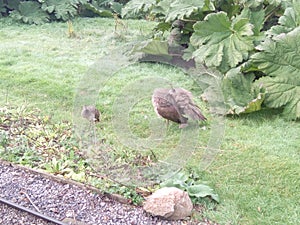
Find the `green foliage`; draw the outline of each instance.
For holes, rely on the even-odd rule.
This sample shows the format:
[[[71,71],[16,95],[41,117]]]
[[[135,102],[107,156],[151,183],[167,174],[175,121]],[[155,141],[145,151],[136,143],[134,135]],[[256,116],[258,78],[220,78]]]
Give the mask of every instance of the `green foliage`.
[[[121,16],[124,17],[137,17],[141,15],[142,14],[149,12],[150,10],[156,2],[156,0],[131,0],[133,1],[129,1],[122,10]]]
[[[86,0],[48,0],[44,1],[41,8],[45,11],[51,14],[54,14],[56,18],[56,19],[65,21],[76,15],[77,15],[77,11],[79,4],[83,4],[86,3]]]
[[[226,113],[247,113],[259,110],[264,106],[277,108],[282,107],[286,108],[283,112],[286,117],[293,119],[299,118],[298,99],[298,85],[297,68],[299,51],[295,40],[290,40],[300,25],[300,3],[296,0],[252,0],[248,1],[244,0],[237,1],[233,0],[203,0],[199,1],[189,0],[180,1],[162,0],[149,4],[146,11],[159,21],[152,39],[157,40],[153,49],[153,42],[148,41],[148,46],[143,46],[142,52],[154,55],[162,55],[159,49],[159,40],[163,44],[167,44],[167,52],[171,52],[173,46],[179,46],[185,49],[179,53],[183,60],[193,60],[211,69],[217,69],[225,78],[221,80],[224,100],[229,109]],[[134,8],[128,8],[122,12],[124,16],[137,15],[144,5]],[[268,76],[268,78],[263,78],[264,86],[258,86],[254,83],[262,76]],[[285,78],[273,78],[275,69]],[[207,96],[217,96],[211,93],[214,89],[205,92]],[[270,45],[271,52],[261,46]],[[268,42],[277,43],[276,48],[271,46]],[[283,58],[286,63],[281,63]],[[285,87],[281,86],[282,81]],[[283,74],[291,74],[287,76]]]
[[[142,52],[149,54],[156,55],[163,55],[167,56],[169,55],[168,50],[168,46],[167,42],[163,42],[156,40],[151,40],[140,43],[140,44],[135,46],[133,50],[133,51]]]
[[[107,17],[112,17],[114,12],[120,16],[123,5],[115,0],[94,0],[90,1],[86,0],[31,0],[27,1],[17,0],[8,1],[0,0],[0,11],[1,15],[10,15],[14,18],[28,24],[41,24],[49,21],[56,20],[61,20],[66,21],[76,16],[81,15],[85,15],[86,11],[92,12],[93,15],[97,15]]]
[[[270,35],[274,35],[274,36],[278,35],[282,33],[287,33],[298,27],[300,24],[300,2],[296,0],[293,0],[291,4],[289,6],[285,11],[283,15],[279,18],[279,22],[278,20],[279,25],[273,26],[267,33]]]
[[[210,197],[210,198],[219,203],[220,201],[219,195],[210,187],[202,182],[189,176],[187,173],[182,172],[178,172],[170,178],[160,184],[161,187],[175,187],[185,191],[188,193],[192,201],[196,204],[201,202],[202,198]]]
[[[228,71],[228,69],[234,67],[243,60],[247,59],[249,55],[249,51],[253,50],[254,47],[250,36],[253,35],[252,26],[247,18],[237,18],[231,22],[224,12],[210,14],[204,18],[204,21],[197,22],[194,26],[195,31],[191,37],[191,44],[198,48],[194,53],[195,59],[206,63],[207,66],[212,67],[216,67],[223,72]]]
[[[95,16],[95,15],[103,17],[113,17],[113,14],[121,15],[122,8],[126,1],[105,0],[104,0],[92,0],[85,3],[83,4],[80,10],[81,10],[81,13],[79,13],[83,16]]]
[[[251,61],[257,70],[261,71],[270,76],[264,77],[258,80],[256,83],[265,87],[267,92],[265,102],[268,107],[277,108],[284,106],[284,110],[283,112],[286,117],[292,119],[300,118],[300,59],[299,55],[300,49],[299,45],[300,35],[300,29],[299,27],[288,33],[279,35],[275,40],[268,39],[257,47],[260,51],[251,57]]]
[[[177,19],[183,20],[183,19],[191,17],[193,15],[198,14],[206,5],[204,4],[208,1],[203,0],[199,1],[200,0],[183,0],[185,1],[179,0],[172,1],[170,0],[162,0],[157,4],[157,8],[153,10],[156,14],[159,13],[164,15],[165,17],[164,21],[169,22],[171,22]],[[212,10],[214,9],[213,5],[212,5],[207,6],[211,8],[208,9]]]
[[[40,115],[40,111],[36,109],[30,109],[24,105],[19,107],[7,105],[0,108],[0,127],[1,131],[0,142],[0,153],[1,157],[7,160],[19,163],[33,165],[43,160],[46,162],[51,161],[52,157],[59,158],[64,151],[73,151],[78,150],[76,146],[77,145],[69,146],[65,143],[72,142],[72,129],[71,125],[67,123],[55,124],[51,124],[49,117],[44,117]],[[57,164],[52,168],[57,169]]]
[[[240,72],[240,68],[236,68],[229,70],[223,78],[222,87],[223,92],[226,104],[228,105],[229,111],[226,113],[233,114],[238,114],[247,112],[247,113],[260,110],[261,109],[261,105],[264,99],[265,94],[263,92],[262,88],[258,86],[254,87],[252,84],[255,77],[254,73],[244,75]]]
[[[100,15],[98,16],[109,17],[113,17],[113,16],[112,12],[104,8],[100,7],[97,5],[91,3],[87,3],[83,5],[85,6],[84,7],[89,10],[96,14]]]
[[[20,3],[17,10],[14,10],[10,15],[15,19],[23,21],[24,23],[33,24],[41,24],[47,22],[49,19],[49,15],[41,9],[41,4],[37,2],[29,1],[25,2],[20,2]]]

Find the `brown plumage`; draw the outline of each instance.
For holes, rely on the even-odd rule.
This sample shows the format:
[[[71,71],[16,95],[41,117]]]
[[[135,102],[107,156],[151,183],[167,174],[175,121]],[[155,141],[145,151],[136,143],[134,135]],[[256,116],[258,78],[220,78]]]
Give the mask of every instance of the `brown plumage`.
[[[166,119],[180,124],[180,129],[187,126],[188,117],[194,120],[207,120],[202,114],[199,107],[193,102],[192,97],[193,99],[192,93],[182,88],[174,88],[170,89],[164,88],[159,88],[154,90],[152,97],[152,103],[154,107],[155,112],[160,116]]]
[[[94,106],[90,105],[88,106],[84,105],[81,112],[81,116],[84,118],[85,118],[91,122],[99,122],[100,120],[100,113],[98,109]]]

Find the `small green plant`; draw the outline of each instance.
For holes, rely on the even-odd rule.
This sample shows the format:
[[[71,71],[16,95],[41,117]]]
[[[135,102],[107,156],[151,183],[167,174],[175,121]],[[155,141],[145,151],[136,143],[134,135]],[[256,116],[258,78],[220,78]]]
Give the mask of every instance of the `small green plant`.
[[[60,174],[77,181],[83,182],[86,181],[86,173],[85,175],[86,168],[86,164],[84,160],[85,159],[80,159],[79,157],[75,157],[74,153],[72,150],[69,155],[63,155],[62,154],[60,158],[53,157],[51,161],[44,163],[42,167],[48,172],[51,173],[56,174]]]
[[[7,132],[1,130],[0,137],[0,150],[4,149],[6,151],[9,141],[9,139],[7,133]]]
[[[108,189],[110,193],[115,193],[119,194],[123,196],[127,199],[129,199],[132,204],[136,205],[140,205],[144,199],[143,198],[142,196],[137,193],[135,188],[134,187],[126,186],[122,186],[117,184],[112,186]]]
[[[204,183],[198,180],[197,180],[190,176],[186,173],[182,172],[178,172],[170,178],[160,184],[161,187],[174,187],[178,188],[187,192],[191,198],[192,202],[195,204],[201,203],[203,198],[210,198],[218,203],[220,202],[220,200],[219,196],[211,187]]]

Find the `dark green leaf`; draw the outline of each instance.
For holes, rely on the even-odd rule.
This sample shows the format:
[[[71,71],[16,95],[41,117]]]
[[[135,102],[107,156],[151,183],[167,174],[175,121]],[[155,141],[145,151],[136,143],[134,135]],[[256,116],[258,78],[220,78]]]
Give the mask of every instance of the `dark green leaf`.
[[[175,21],[173,20],[179,19],[183,19],[186,17],[192,16],[191,15],[192,13],[197,11],[198,10],[202,9],[203,5],[204,7],[205,1],[203,0],[175,0],[174,2],[173,0],[169,6],[169,10],[166,16],[166,22]]]
[[[257,10],[251,9],[247,7],[248,8],[244,8],[240,15],[241,18],[248,18],[250,22],[250,23],[254,25],[253,30],[255,36],[257,36],[261,34],[260,32],[263,27],[264,22],[265,18],[265,12],[263,9]]]
[[[159,22],[161,23],[158,23],[154,29],[154,30],[158,31],[162,31],[163,32],[167,31],[171,28],[171,24],[169,23],[163,22]]]
[[[123,5],[117,2],[111,2],[111,6],[110,6],[113,11],[118,14],[121,15],[122,11]]]
[[[253,35],[252,26],[247,18],[238,18],[231,22],[223,11],[219,13],[213,13],[208,15],[203,21],[197,22],[194,26],[195,31],[191,37],[191,42],[197,49],[194,53],[194,57],[205,64],[210,67],[217,67],[222,71],[226,71],[230,68],[234,67],[243,60],[247,59],[250,51],[254,48],[251,37]]]
[[[163,41],[155,40],[148,40],[150,41],[146,41],[135,46],[133,51],[147,53],[145,54],[158,55],[164,55],[168,56],[169,55],[168,50],[168,46],[167,42]]]
[[[235,68],[228,71],[225,76],[222,83],[222,88],[225,100],[229,107],[229,111],[226,113],[233,114],[248,113],[254,111],[261,110],[261,105],[264,99],[264,95],[263,91],[259,88],[255,89],[253,85],[253,81],[255,77],[254,74],[250,74],[246,75],[240,73],[240,68]]]
[[[276,108],[284,106],[284,115],[289,118],[292,119],[300,118],[300,47],[299,43],[300,37],[300,27],[287,34],[282,34],[276,37],[276,40],[268,40],[261,44],[258,48],[261,52],[255,54],[251,57],[251,61],[255,66],[259,70],[270,76],[270,77],[263,78],[257,81],[258,85],[263,85],[266,89],[267,93],[265,102],[267,106]]]
[[[156,2],[156,0],[132,0],[128,2],[122,10],[122,14],[121,12],[122,17],[127,17],[127,18],[131,17],[135,17],[139,15],[142,12],[149,12],[150,10]]]
[[[244,4],[245,8],[244,6],[244,9],[254,8],[258,8],[257,7],[262,5],[264,2],[264,0],[241,0],[240,3],[240,4]]]
[[[300,1],[293,1],[291,4],[291,6],[285,9],[284,15],[279,18],[279,24],[281,25],[273,26],[267,33],[270,35],[274,35],[274,36],[278,35],[282,33],[287,33],[300,25]]]
[[[185,190],[187,187],[186,181],[188,180],[188,175],[184,173],[178,172],[180,173],[177,173],[170,178],[160,184],[161,187],[176,187],[182,190]]]
[[[100,15],[98,16],[109,17],[113,17],[113,16],[112,12],[107,10],[101,9],[100,9],[89,3],[88,3],[84,5],[86,8],[90,10],[94,13]]]
[[[17,10],[19,6],[20,2],[20,0],[8,0],[10,1],[5,1],[7,2],[6,6],[11,10]]]
[[[77,10],[79,3],[83,3],[86,1],[72,0],[46,0],[42,5],[42,9],[50,13],[54,13],[56,18],[59,19],[66,21],[67,20],[71,18],[69,17],[75,17],[73,16],[77,15]]]
[[[24,23],[35,24],[42,24],[48,21],[49,19],[48,14],[41,9],[41,5],[37,2],[27,1],[29,2],[21,2],[19,6],[19,10],[14,10],[11,14],[11,16],[17,19],[21,19]]]

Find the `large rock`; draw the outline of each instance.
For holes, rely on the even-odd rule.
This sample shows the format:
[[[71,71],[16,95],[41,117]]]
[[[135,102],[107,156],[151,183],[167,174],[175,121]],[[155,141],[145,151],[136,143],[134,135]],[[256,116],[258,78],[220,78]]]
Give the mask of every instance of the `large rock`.
[[[191,200],[187,193],[177,188],[173,187],[166,187],[158,190],[151,195],[147,197],[143,207],[145,211],[155,216],[160,216],[166,219],[171,220],[178,220],[183,219],[191,214],[193,207],[192,201]]]

